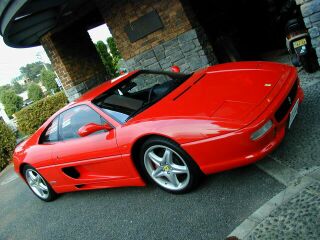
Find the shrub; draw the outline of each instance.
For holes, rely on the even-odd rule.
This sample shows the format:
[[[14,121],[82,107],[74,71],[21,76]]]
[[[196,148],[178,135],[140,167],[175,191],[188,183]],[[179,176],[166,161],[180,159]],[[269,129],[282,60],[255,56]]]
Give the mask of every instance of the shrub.
[[[0,100],[3,104],[5,108],[5,112],[11,117],[13,114],[21,109],[23,104],[23,99],[14,92],[14,90],[6,90],[2,92],[0,96]]]
[[[34,83],[31,83],[28,87],[28,98],[35,102],[43,98],[44,96],[43,92],[41,88],[38,84]]]
[[[16,144],[16,140],[14,132],[11,129],[11,128],[2,121],[0,121],[0,171],[6,167],[9,163],[11,159],[12,155],[14,149]]]
[[[52,115],[61,108],[67,104],[67,98],[63,92],[60,92],[52,96],[47,97],[34,103],[23,109],[15,114],[19,130],[24,134],[28,135],[32,134]]]

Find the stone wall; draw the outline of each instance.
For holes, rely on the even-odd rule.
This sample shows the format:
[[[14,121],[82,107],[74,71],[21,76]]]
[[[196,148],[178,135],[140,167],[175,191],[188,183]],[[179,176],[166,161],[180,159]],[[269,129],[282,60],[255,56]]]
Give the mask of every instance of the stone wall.
[[[199,24],[195,24],[196,19],[190,19],[191,14],[186,13],[185,9],[180,0],[137,0],[133,1],[129,0],[120,0],[116,1],[95,1],[111,32],[124,59],[128,70],[143,68],[159,70],[160,69],[168,70],[171,65],[179,65],[184,72],[192,71],[216,62],[211,45],[207,39]],[[131,43],[124,30],[125,26],[131,22],[150,12],[154,9],[159,15],[164,27],[135,42]]]
[[[80,96],[89,89],[105,81],[106,74],[105,69],[93,43],[92,42],[86,29],[76,26],[71,27],[56,33],[49,33],[43,36],[41,40],[41,43],[45,50],[52,64],[64,87],[66,94],[70,101],[72,101]]]
[[[304,19],[305,24],[308,29],[312,42],[313,47],[316,49],[317,57],[318,55],[318,61],[320,65],[320,0],[296,0],[296,3],[301,6],[300,7],[302,15]]]
[[[182,72],[191,72],[203,67],[216,63],[213,53],[212,55],[207,54],[204,49],[202,43],[203,45],[204,39],[201,43],[202,36],[194,28],[170,40],[153,47],[149,50],[132,58],[125,61],[126,66],[129,71],[136,69],[165,70],[170,70],[171,65],[175,65],[179,66]]]
[[[191,24],[188,19],[181,4],[180,0],[133,0],[135,1],[129,0],[103,1],[97,0],[96,3],[112,34],[122,55],[125,60],[129,59],[148,50],[185,32],[192,29]],[[155,10],[159,15],[164,26],[164,28],[152,33],[145,37],[133,43],[130,42],[124,30],[125,26],[153,10]]]

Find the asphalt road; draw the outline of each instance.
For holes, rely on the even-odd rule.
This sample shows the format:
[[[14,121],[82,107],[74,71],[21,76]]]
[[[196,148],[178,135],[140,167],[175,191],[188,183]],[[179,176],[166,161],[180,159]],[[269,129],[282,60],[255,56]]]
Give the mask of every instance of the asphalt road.
[[[198,190],[184,195],[175,195],[169,194],[153,186],[142,188],[123,188],[81,192],[64,194],[54,202],[48,203],[43,202],[35,197],[23,182],[15,177],[15,173],[10,169],[0,176],[0,240],[28,240],[43,239],[47,240],[70,239],[181,239],[224,239],[237,226],[261,205],[284,188],[280,183],[253,166],[249,166],[208,177]]]

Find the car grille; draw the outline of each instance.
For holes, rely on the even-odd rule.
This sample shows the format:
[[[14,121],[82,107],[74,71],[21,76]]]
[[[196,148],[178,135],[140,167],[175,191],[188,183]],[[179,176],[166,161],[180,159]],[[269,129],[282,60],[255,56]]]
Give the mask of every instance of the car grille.
[[[275,119],[279,122],[281,122],[286,115],[292,105],[295,98],[297,94],[298,86],[298,80],[296,80],[288,95],[275,114]]]

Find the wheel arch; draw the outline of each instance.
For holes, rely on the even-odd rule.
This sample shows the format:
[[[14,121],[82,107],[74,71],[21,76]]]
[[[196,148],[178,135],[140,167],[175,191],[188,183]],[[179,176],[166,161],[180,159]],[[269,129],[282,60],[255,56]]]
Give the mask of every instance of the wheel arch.
[[[23,173],[23,170],[25,166],[31,166],[32,167],[30,164],[26,163],[22,163],[19,167],[19,172],[20,174],[23,178],[25,181],[25,177]]]
[[[131,151],[131,155],[133,163],[138,172],[141,177],[143,176],[140,164],[139,163],[139,154],[141,147],[142,144],[148,140],[148,139],[157,137],[159,138],[163,138],[171,141],[179,145],[181,145],[175,141],[171,138],[167,136],[160,134],[148,134],[146,135],[140,136],[140,137],[136,139],[132,146]]]
[[[173,139],[167,136],[160,134],[150,134],[142,136],[136,140],[132,146],[131,151],[131,157],[134,165],[141,178],[143,179],[145,183],[149,183],[154,182],[150,179],[149,179],[147,174],[141,165],[142,164],[139,158],[141,156],[140,153],[141,148],[144,143],[150,139],[158,138],[160,140],[164,140],[162,143],[166,145],[169,144],[169,147],[173,149],[175,152],[174,146],[179,149],[181,150],[177,152],[181,152],[187,159],[184,158],[184,160],[189,160],[190,166],[194,173],[193,178],[194,179],[191,187],[186,190],[185,192],[189,191],[194,187],[203,179],[205,175],[200,168],[200,167],[196,161],[192,158],[193,157],[181,147],[181,144]]]

